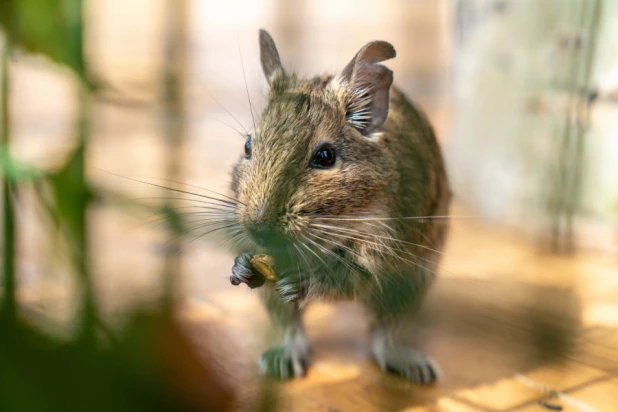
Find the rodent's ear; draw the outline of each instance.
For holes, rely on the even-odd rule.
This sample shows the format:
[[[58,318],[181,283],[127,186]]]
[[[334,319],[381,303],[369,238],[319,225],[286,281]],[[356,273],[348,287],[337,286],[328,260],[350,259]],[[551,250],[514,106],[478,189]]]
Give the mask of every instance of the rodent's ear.
[[[361,133],[366,134],[370,133],[384,123],[388,115],[390,95],[389,91],[393,81],[393,74],[391,70],[378,63],[396,57],[395,48],[390,43],[383,41],[375,41],[367,44],[361,49],[342,71],[340,78],[345,87],[349,89],[349,100],[346,115],[348,119]]]
[[[283,74],[284,72],[278,52],[274,41],[268,32],[260,28],[259,35],[260,55],[262,68],[268,83],[271,84],[273,79],[279,72]]]

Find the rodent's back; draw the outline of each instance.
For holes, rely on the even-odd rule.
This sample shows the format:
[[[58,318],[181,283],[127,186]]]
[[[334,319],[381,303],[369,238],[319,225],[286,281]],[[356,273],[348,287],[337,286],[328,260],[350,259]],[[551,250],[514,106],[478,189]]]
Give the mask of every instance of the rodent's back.
[[[391,91],[389,116],[382,130],[385,145],[397,161],[398,173],[400,177],[394,194],[397,217],[447,216],[451,194],[440,148],[433,129],[426,115],[411,102],[397,87],[393,86]],[[401,236],[410,242],[426,245],[434,249],[440,249],[444,243],[447,227],[447,219],[400,219],[397,228]]]

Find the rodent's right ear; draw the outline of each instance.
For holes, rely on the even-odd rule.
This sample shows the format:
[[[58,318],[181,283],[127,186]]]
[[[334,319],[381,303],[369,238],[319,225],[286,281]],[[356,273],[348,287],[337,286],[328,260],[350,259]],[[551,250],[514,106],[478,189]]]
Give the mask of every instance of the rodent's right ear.
[[[367,134],[379,127],[386,121],[389,109],[389,93],[393,80],[393,74],[391,70],[379,63],[395,57],[396,53],[394,48],[391,44],[384,41],[374,41],[365,45],[354,57],[342,71],[340,78],[350,91],[346,117],[362,133]]]
[[[272,85],[273,80],[276,75],[284,73],[280,58],[274,41],[268,32],[260,28],[259,35],[260,55],[262,68],[269,85]]]

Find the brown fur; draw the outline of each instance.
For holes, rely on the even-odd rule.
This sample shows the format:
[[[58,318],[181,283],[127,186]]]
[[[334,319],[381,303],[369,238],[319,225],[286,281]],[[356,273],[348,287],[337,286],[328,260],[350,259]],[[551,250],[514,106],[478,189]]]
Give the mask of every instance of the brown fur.
[[[234,169],[232,188],[241,204],[236,211],[241,224],[261,219],[286,236],[290,242],[302,241],[301,235],[314,214],[330,216],[385,218],[435,216],[446,216],[450,196],[439,147],[426,117],[407,100],[394,86],[391,90],[389,118],[375,137],[365,137],[346,121],[346,103],[349,99],[348,91],[330,75],[306,80],[289,77],[279,80],[284,85],[270,92],[269,101],[252,141],[253,152],[251,160],[242,158]],[[350,230],[375,231],[381,235],[439,250],[444,241],[447,222],[441,219],[384,221],[388,228],[377,229],[357,221],[327,222]],[[388,271],[402,270],[411,265],[403,260],[384,258],[383,247],[402,248],[388,241],[381,249],[365,248],[353,240],[346,243],[356,254],[347,253],[346,258],[373,271],[381,271],[388,265]],[[330,142],[340,148],[340,164],[331,170],[308,169],[310,157],[320,142]],[[414,255],[436,263],[439,256],[427,249],[407,245],[404,255],[408,261]],[[333,245],[322,242],[324,246],[334,250]],[[264,250],[256,245],[255,253]],[[419,260],[419,265],[428,266],[426,262]]]
[[[419,217],[443,216],[447,214],[450,194],[440,149],[428,120],[395,86],[391,87],[392,73],[378,62],[395,56],[389,43],[375,42],[365,46],[340,75],[301,79],[282,70],[273,40],[261,33],[263,67],[270,85],[268,100],[251,141],[251,159],[241,158],[233,171],[232,188],[239,203],[236,214],[239,224],[247,230],[255,225],[268,229],[278,243],[243,242],[239,252],[273,254],[303,272],[304,291],[298,299],[302,303],[313,297],[355,297],[375,311],[376,325],[383,325],[418,304],[436,270],[447,229],[447,219],[415,219]],[[333,168],[325,170],[309,167],[316,147],[325,142],[331,143],[337,150],[337,162]],[[389,298],[385,285],[403,282],[417,292]],[[270,287],[265,300],[271,311],[289,311],[291,319],[296,306],[287,309],[278,302]],[[371,121],[356,123],[350,118],[350,110],[359,110],[370,107]],[[292,247],[302,243],[314,250],[312,254],[304,247]],[[317,245],[337,255],[327,253]]]

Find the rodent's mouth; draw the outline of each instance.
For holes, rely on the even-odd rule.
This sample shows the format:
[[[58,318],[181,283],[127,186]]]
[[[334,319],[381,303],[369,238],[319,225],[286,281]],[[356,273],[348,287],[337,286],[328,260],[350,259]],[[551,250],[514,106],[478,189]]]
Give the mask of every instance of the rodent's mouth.
[[[248,230],[248,237],[255,246],[262,252],[273,255],[281,255],[288,252],[287,251],[293,248],[293,242],[279,234],[269,230],[257,233]]]

